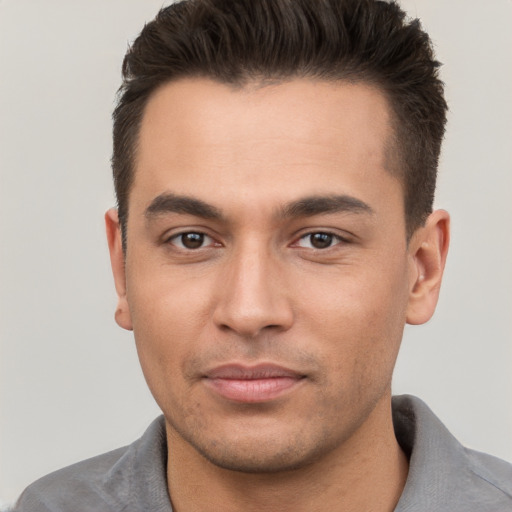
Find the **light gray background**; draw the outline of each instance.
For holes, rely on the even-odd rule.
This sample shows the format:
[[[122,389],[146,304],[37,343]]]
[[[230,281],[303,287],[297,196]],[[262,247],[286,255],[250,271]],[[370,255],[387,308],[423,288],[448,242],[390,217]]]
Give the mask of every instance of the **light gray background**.
[[[115,299],[103,229],[103,212],[114,203],[110,175],[110,116],[120,75],[120,64],[128,43],[163,4],[160,0],[0,0],[0,407],[0,498],[10,503],[30,481],[64,465],[128,443],[140,435],[158,410],[144,384],[130,333],[120,330],[113,321]],[[393,389],[422,396],[459,439],[469,446],[512,460],[512,151],[512,30],[512,1],[494,0],[485,3],[469,0],[408,0],[401,2],[411,15],[420,17],[433,38],[443,69],[451,111],[441,168],[437,205],[450,211],[453,218],[453,241],[437,315],[427,326],[407,328]]]

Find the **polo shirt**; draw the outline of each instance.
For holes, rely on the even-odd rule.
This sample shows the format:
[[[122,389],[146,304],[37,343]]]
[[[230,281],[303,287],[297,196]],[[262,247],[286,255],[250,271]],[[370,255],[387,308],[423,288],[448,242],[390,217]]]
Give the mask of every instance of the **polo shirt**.
[[[398,441],[410,460],[408,478],[395,512],[501,512],[512,511],[512,465],[495,457],[468,449],[462,446],[422,401],[409,395],[393,397],[393,422]],[[142,437],[129,446],[83,461],[48,475],[29,486],[20,497],[12,512],[172,512],[166,481],[167,451],[164,420],[162,415],[152,423]]]

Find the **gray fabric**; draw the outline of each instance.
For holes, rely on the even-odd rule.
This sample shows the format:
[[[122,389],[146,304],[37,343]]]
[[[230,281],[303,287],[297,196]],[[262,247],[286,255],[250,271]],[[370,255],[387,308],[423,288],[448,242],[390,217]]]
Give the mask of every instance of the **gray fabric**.
[[[410,464],[408,478],[395,512],[512,512],[512,465],[495,457],[468,449],[462,446],[422,401],[414,397],[405,395],[393,398],[393,418],[397,439],[406,453],[410,454]]]
[[[410,468],[406,486],[394,512],[501,512],[512,511],[512,465],[493,457],[463,448],[422,401],[414,397],[405,395],[393,398],[393,418],[397,437],[403,449],[410,457]],[[46,476],[28,487],[21,496],[13,512],[172,512],[166,485],[165,469],[167,456],[163,416],[153,422],[142,437],[131,445],[79,463]]]
[[[161,512],[172,512],[166,484],[166,443],[163,417],[158,417],[149,427],[141,438],[130,445],[78,463],[50,474],[37,481],[26,489],[14,507],[13,512]]]

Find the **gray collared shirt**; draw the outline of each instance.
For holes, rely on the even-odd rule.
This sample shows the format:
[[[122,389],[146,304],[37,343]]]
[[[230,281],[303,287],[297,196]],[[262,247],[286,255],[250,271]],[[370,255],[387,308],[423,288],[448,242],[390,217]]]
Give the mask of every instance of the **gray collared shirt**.
[[[412,396],[405,395],[393,398],[393,420],[398,441],[410,459],[409,478],[394,512],[512,512],[512,465],[494,457],[464,448],[422,401]],[[128,446],[70,466],[40,479],[25,490],[12,512],[172,512],[166,481],[166,466],[167,454],[164,421],[161,416],[155,420],[140,439]]]

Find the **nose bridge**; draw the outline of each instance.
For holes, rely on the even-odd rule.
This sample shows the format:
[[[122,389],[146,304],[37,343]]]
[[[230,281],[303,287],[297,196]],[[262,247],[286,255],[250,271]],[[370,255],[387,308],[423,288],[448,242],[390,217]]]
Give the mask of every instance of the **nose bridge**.
[[[293,319],[291,306],[286,296],[286,292],[283,285],[284,277],[281,272],[279,259],[272,249],[270,244],[257,237],[252,237],[235,247],[226,265],[225,270],[218,285],[222,291],[215,312],[215,321],[220,327],[232,330],[243,336],[255,336],[264,329],[272,328],[280,330],[288,329]]]

